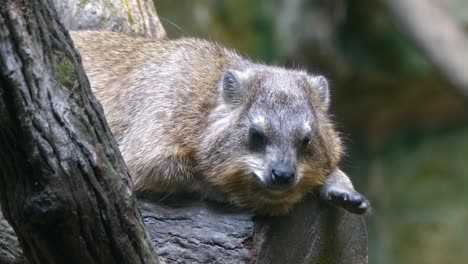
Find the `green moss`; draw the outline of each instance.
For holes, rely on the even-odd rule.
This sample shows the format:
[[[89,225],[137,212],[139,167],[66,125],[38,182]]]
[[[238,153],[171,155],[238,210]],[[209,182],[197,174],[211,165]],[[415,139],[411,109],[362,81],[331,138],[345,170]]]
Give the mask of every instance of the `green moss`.
[[[132,15],[131,12],[130,6],[128,0],[122,0],[122,3],[125,8],[125,10],[127,14],[128,20],[130,24],[134,24],[134,20]]]
[[[88,5],[89,0],[82,0],[80,1],[79,2],[77,6],[80,8],[83,8],[87,3]]]
[[[121,180],[119,172],[114,168],[110,162],[108,162],[107,170],[111,178],[111,180],[112,186],[114,190],[119,190],[121,185]]]
[[[102,28],[106,28],[109,29],[109,25],[113,25],[112,30],[114,31],[121,32],[122,30],[123,19],[122,15],[113,4],[107,1],[103,1],[103,6],[104,4],[107,11],[108,9],[108,17],[106,16],[101,16],[101,18],[100,23]],[[117,25],[114,24],[116,23]]]
[[[71,60],[65,56],[63,55],[58,57],[56,66],[55,71],[55,76],[58,81],[64,86],[70,88],[72,88],[77,80],[77,77],[75,71],[75,67]]]

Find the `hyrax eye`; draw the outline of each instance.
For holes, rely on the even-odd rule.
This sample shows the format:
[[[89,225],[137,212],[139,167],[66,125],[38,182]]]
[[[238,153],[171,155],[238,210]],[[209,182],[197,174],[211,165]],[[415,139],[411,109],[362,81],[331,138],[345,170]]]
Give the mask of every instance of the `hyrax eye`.
[[[266,136],[265,133],[258,128],[254,127],[253,127],[249,129],[248,142],[249,140],[249,147],[253,150],[263,150],[265,147],[268,141]]]
[[[307,146],[310,142],[312,138],[312,137],[311,133],[308,133],[308,134],[304,136],[301,142],[301,146],[303,147],[307,147]]]

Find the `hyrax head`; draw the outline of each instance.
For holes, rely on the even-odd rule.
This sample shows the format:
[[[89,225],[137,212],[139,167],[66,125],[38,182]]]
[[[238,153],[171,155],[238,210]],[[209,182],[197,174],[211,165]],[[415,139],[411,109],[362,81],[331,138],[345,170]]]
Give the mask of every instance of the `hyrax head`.
[[[219,105],[211,117],[212,122],[203,140],[204,151],[203,166],[210,175],[208,180],[217,185],[230,197],[232,202],[271,214],[286,211],[306,193],[323,183],[327,175],[336,168],[341,155],[341,144],[338,136],[328,118],[329,94],[328,81],[322,76],[312,76],[304,72],[264,66],[254,66],[243,69],[229,69],[224,72],[219,85]],[[275,210],[267,207],[275,204]]]

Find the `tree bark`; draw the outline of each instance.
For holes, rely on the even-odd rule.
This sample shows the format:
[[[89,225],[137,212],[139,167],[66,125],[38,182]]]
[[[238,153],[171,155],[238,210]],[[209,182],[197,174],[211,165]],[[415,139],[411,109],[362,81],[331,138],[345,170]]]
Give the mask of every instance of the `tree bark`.
[[[70,30],[88,30],[105,29],[132,34],[142,35],[147,37],[162,38],[166,37],[166,33],[157,15],[153,0],[89,0],[85,1],[81,0],[53,0],[56,9],[66,28]]]
[[[267,264],[272,263],[318,264],[363,264],[367,263],[367,246],[366,227],[362,217],[350,214],[341,209],[333,208],[321,203],[312,195],[298,205],[288,216],[266,218],[211,202],[200,201],[192,197],[166,196],[142,197],[138,203],[145,224],[161,263],[250,263]],[[21,251],[14,242],[14,234],[4,229],[0,229],[0,234],[9,234],[8,244],[0,240],[0,264],[16,264],[23,263]]]
[[[0,264],[21,264],[26,263],[21,249],[18,242],[16,235],[14,231],[3,216],[2,212],[0,210]]]
[[[132,196],[128,172],[104,118],[102,109],[92,94],[78,55],[65,28],[61,24],[50,1],[42,0],[4,0],[0,6],[0,199],[4,216],[13,228],[26,258],[32,263],[157,263]]]
[[[286,263],[303,264],[367,264],[367,243],[366,228],[363,218],[357,215],[353,215],[341,209],[331,207],[319,201],[314,195],[310,195],[302,202],[298,204],[290,214],[280,217],[262,217],[211,202],[200,202],[190,198],[176,197],[162,197],[139,200],[139,207],[142,211],[144,221],[161,260],[168,263],[237,263],[280,264]]]
[[[381,0],[384,5],[395,18],[396,22],[400,24],[407,33],[422,50],[426,56],[451,84],[461,93],[468,97],[468,49],[468,39],[461,25],[445,10],[434,1],[428,0]]]

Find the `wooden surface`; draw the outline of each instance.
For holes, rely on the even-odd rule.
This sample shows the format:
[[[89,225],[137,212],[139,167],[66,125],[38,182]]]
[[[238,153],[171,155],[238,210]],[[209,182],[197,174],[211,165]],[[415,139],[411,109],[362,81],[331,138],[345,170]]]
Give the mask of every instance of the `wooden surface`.
[[[261,217],[221,204],[200,201],[190,197],[158,196],[139,199],[138,205],[143,217],[144,224],[161,263],[238,263],[281,264],[286,263],[305,264],[328,263],[345,264],[367,264],[367,234],[363,216],[352,215],[341,209],[333,208],[320,202],[312,195],[294,209],[289,215],[281,217]],[[23,263],[20,251],[12,233],[0,218],[0,236],[8,239],[0,239],[0,264]]]
[[[200,202],[190,198],[172,197],[151,199],[152,203],[147,199],[139,200],[139,207],[142,211],[143,219],[160,260],[169,263],[248,263],[271,264],[293,263],[297,264],[306,263],[319,263],[356,264],[367,263],[367,236],[365,223],[362,216],[353,215],[341,209],[331,207],[320,201],[312,194],[296,207],[289,215],[281,217],[261,217],[231,208],[225,205],[209,202]]]

